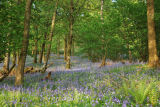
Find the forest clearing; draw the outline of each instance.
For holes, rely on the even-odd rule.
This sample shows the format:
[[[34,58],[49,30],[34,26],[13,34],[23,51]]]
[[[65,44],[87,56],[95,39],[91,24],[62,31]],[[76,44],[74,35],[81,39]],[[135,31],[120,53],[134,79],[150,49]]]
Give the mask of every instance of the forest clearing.
[[[160,105],[160,23],[160,4],[159,0],[0,0],[0,107],[159,107]]]

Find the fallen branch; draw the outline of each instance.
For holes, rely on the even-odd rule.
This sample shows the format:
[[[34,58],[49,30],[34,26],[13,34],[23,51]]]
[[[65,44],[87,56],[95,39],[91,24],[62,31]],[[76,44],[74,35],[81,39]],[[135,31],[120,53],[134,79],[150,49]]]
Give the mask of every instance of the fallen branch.
[[[15,66],[15,64],[13,64],[11,68],[10,67],[9,72],[6,68],[5,70],[0,72],[0,83],[2,81],[8,76]]]
[[[48,64],[50,65],[45,65],[44,63],[43,67],[39,70],[39,72],[44,73],[46,72],[47,68],[51,66],[52,65],[54,64],[52,63]]]

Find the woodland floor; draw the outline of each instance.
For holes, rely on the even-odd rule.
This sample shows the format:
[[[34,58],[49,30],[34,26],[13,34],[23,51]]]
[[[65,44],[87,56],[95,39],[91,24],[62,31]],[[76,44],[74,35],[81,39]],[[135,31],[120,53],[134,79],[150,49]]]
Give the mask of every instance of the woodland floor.
[[[152,103],[158,107],[160,103],[159,97],[156,91],[155,92],[154,96],[157,95],[154,101],[146,99],[150,97],[143,92],[150,91],[157,90],[160,92],[160,81],[159,83],[160,76],[160,72],[156,70],[144,69],[144,63],[132,63],[126,62],[124,65],[120,62],[113,62],[109,60],[105,61],[110,63],[106,66],[99,69],[100,62],[94,63],[91,62],[87,59],[82,57],[74,56],[71,59],[72,65],[72,69],[68,70],[65,69],[65,64],[63,56],[59,58],[55,55],[51,55],[49,62],[54,64],[48,68],[46,72],[52,72],[52,80],[47,80],[49,81],[42,80],[47,74],[38,73],[32,74],[25,74],[24,83],[24,87],[14,87],[14,77],[7,77],[4,81],[0,83],[0,107],[5,105],[6,106],[27,107],[25,106],[38,107],[40,106],[45,107],[55,107],[59,106],[64,107],[73,107],[77,106],[82,107],[107,107],[105,106],[112,107],[126,107],[127,105],[134,106],[138,105],[140,106],[144,105],[151,106]],[[28,56],[26,62],[26,66],[42,67],[43,64],[33,64],[33,59]],[[152,89],[148,88],[152,85],[157,87]],[[133,87],[129,84],[136,84]]]
[[[52,72],[69,71],[82,71],[99,70],[107,70],[111,68],[115,68],[125,66],[130,65],[145,64],[143,63],[136,62],[132,63],[129,63],[128,61],[123,64],[120,62],[114,62],[110,60],[105,60],[110,64],[108,64],[104,67],[100,68],[100,64],[101,64],[100,62],[96,62],[94,63],[83,57],[76,56],[72,56],[71,59],[71,64],[72,66],[70,70],[66,70],[65,67],[65,63],[63,55],[59,56],[61,57],[56,57],[58,56],[53,54],[50,57],[49,62],[50,63],[48,64],[53,63],[47,70],[47,72]],[[31,56],[27,56],[26,61],[25,67],[26,65],[26,67],[31,66],[38,68],[42,67],[43,66],[43,62],[42,64],[37,64],[39,63],[35,64],[33,62],[33,58]],[[3,64],[4,63],[0,63],[0,69],[2,68]],[[10,63],[10,67],[12,64],[13,63]]]

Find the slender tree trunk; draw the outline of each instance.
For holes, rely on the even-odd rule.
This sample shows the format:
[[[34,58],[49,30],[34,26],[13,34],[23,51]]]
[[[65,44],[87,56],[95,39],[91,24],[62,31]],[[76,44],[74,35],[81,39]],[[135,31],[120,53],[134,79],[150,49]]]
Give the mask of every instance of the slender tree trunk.
[[[132,63],[132,53],[130,49],[129,43],[127,43],[128,52],[129,58],[129,62]]]
[[[59,59],[60,55],[60,39],[58,37],[57,49],[57,56]]]
[[[102,61],[100,67],[104,67],[106,64],[106,54],[105,54],[102,59]]]
[[[36,37],[35,41],[34,54],[34,63],[37,63],[37,55],[38,51],[37,53],[38,45],[38,41]]]
[[[64,60],[67,61],[67,36],[65,36],[64,43]]]
[[[20,58],[19,49],[17,52],[17,65],[19,62],[19,56]]]
[[[32,56],[34,56],[34,46],[32,44]]]
[[[106,55],[107,51],[106,53],[107,50],[104,45],[103,49],[105,50],[104,55],[102,59],[102,61],[100,67],[104,67],[106,64],[106,57],[107,53]],[[103,12],[104,0],[101,0],[101,13],[100,11],[101,15],[101,19],[103,25],[104,24],[103,19]],[[103,33],[102,37],[104,35]],[[101,41],[104,42],[106,41]]]
[[[10,53],[8,51],[5,55],[3,68],[5,70],[9,70],[10,57]]]
[[[70,59],[71,55],[71,48],[72,44],[73,32],[73,0],[71,0],[70,5],[70,13],[69,24],[70,22],[69,27],[69,33],[67,45],[67,58],[66,65],[66,69],[70,69],[71,67],[71,57]]]
[[[100,15],[101,13],[101,20],[103,24],[103,10],[104,0],[101,0],[101,10]]]
[[[46,56],[44,55],[45,47],[45,42],[46,41],[44,41],[41,48],[40,54],[39,57],[39,63],[42,63],[42,59],[43,55]],[[47,34],[44,35],[44,40],[45,40],[46,40],[46,36]]]
[[[74,38],[72,41],[72,56],[74,56],[74,50],[75,46],[74,48],[75,43],[74,45]]]
[[[13,52],[12,63],[13,65],[16,64],[16,52],[15,51]]]
[[[129,52],[129,62],[132,63],[132,53],[130,49]]]
[[[18,86],[23,84],[24,72],[25,63],[27,54],[28,47],[29,41],[29,37],[30,21],[31,11],[32,1],[34,0],[26,0],[25,14],[24,25],[24,32],[22,46],[21,50],[20,57],[16,73],[15,85]]]
[[[42,58],[44,64],[46,62],[46,58],[45,55],[46,57],[45,52],[45,47],[44,50]]]
[[[56,13],[58,5],[58,1],[60,0],[57,0],[56,3],[55,9],[53,13],[52,21],[50,35],[49,33],[49,38],[48,42],[49,42],[47,51],[46,60],[44,66],[44,71],[46,71],[49,58],[51,49],[51,45],[53,34],[54,29],[55,25]]]
[[[148,44],[149,58],[149,63],[148,63],[150,67],[158,67],[159,65],[159,59],[157,54],[156,39],[155,27],[154,20],[154,0],[147,0],[147,15],[148,29]]]

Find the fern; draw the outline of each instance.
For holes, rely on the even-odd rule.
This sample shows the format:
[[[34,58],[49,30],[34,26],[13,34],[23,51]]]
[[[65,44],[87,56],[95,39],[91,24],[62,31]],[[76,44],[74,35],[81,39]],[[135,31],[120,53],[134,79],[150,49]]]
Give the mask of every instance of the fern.
[[[158,90],[156,86],[155,85],[154,83],[154,87],[153,85],[152,90],[150,90],[149,96],[151,104],[153,105],[151,106],[155,106],[158,102]]]
[[[139,81],[136,77],[136,80],[135,77],[133,78],[131,78],[127,81],[123,81],[122,86],[122,90],[125,94],[125,95],[129,96],[128,95],[132,96],[130,97],[133,98],[136,104],[140,104],[140,105],[144,104],[144,103],[148,96],[149,98],[150,96],[150,101],[153,106],[157,104],[158,97],[157,88],[155,87],[156,83],[152,80],[148,81],[148,79],[147,78],[142,80],[140,79]]]

